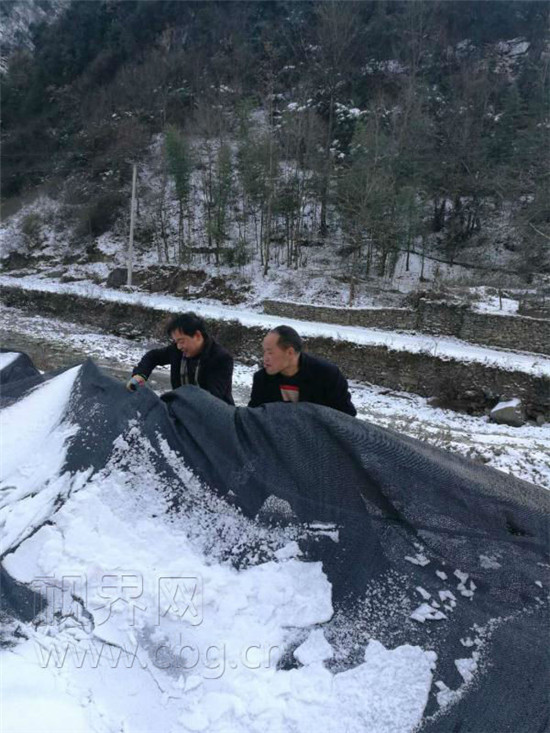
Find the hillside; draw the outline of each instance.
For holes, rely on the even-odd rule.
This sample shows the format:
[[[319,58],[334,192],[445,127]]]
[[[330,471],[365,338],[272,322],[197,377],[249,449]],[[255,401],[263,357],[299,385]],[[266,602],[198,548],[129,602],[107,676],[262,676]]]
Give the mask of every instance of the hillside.
[[[451,282],[475,298],[480,286],[544,293],[550,276],[550,210],[548,204],[549,58],[548,7],[542,2],[483,2],[240,3],[160,2],[29,3],[24,17],[17,2],[5,11],[13,26],[3,79],[2,254],[4,267],[13,272],[56,272],[58,277],[105,281],[110,271],[126,264],[132,164],[138,171],[134,267],[165,266],[211,279],[209,297],[253,303],[266,296],[339,305],[399,303],[410,290],[433,288],[443,293]]]

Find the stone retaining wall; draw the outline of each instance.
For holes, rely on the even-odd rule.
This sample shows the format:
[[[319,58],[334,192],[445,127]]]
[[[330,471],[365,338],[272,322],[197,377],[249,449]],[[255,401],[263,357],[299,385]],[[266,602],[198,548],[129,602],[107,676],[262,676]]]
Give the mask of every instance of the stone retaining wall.
[[[550,420],[550,380],[516,371],[507,371],[477,363],[467,363],[425,354],[389,350],[383,346],[360,345],[323,337],[306,339],[307,350],[336,362],[348,378],[384,386],[393,389],[413,392],[423,396],[435,396],[444,404],[476,413],[481,413],[500,399],[519,397],[524,402],[528,416],[532,418],[542,415]],[[5,305],[20,308],[32,313],[60,318],[70,322],[83,322],[102,331],[124,336],[133,335],[164,340],[163,325],[172,314],[138,305],[96,300],[70,294],[56,294],[3,287],[0,291],[0,297]],[[245,363],[259,363],[261,358],[261,343],[266,330],[258,327],[247,327],[236,321],[209,321],[212,334],[235,354],[236,358]]]
[[[417,322],[416,312],[410,309],[402,308],[382,308],[348,309],[324,306],[318,306],[271,300],[263,300],[263,309],[266,314],[303,320],[314,321],[334,324],[396,330],[415,330]]]
[[[417,310],[398,308],[343,309],[292,303],[281,301],[267,300],[263,302],[265,314],[313,321],[382,329],[416,331],[432,335],[451,336],[473,343],[513,350],[550,354],[550,319],[479,313],[471,310],[466,306],[421,300]]]

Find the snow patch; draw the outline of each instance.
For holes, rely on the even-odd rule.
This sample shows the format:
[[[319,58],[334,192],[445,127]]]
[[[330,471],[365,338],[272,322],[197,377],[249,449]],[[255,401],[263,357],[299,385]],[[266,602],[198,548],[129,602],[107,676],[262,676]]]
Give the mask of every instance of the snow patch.
[[[432,606],[426,603],[423,603],[410,614],[410,618],[421,623],[428,621],[434,621],[446,619],[448,617],[443,613]]]
[[[5,353],[0,353],[0,371],[4,369],[16,360],[19,355],[18,353],[10,352]]]
[[[334,654],[333,648],[327,641],[322,629],[315,629],[310,633],[308,637],[294,652],[294,656],[302,665],[306,666],[314,663],[318,663],[333,658]]]
[[[418,553],[414,556],[405,556],[404,559],[413,564],[421,566],[425,566],[429,564],[430,560],[422,553]]]
[[[4,553],[48,517],[58,496],[65,496],[78,482],[79,478],[61,475],[69,439],[76,434],[77,428],[64,420],[66,408],[80,367],[75,367],[37,387],[23,399],[3,409],[0,415],[0,453],[2,457],[0,469],[0,527],[2,533],[0,552]]]
[[[480,563],[482,568],[487,569],[500,569],[501,565],[495,556],[483,555],[479,556]]]

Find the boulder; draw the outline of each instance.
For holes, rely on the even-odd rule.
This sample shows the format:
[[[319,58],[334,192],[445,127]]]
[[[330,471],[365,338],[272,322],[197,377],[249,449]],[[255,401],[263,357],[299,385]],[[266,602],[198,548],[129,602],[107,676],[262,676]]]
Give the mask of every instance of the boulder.
[[[500,402],[490,411],[490,419],[494,422],[500,424],[504,424],[516,427],[520,427],[525,424],[526,420],[524,411],[520,399],[515,398],[504,402]]]

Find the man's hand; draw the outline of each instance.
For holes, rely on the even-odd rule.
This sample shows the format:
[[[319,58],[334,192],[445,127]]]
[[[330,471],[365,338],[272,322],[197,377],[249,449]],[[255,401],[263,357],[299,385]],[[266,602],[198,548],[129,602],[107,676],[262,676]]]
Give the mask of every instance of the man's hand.
[[[140,374],[136,374],[131,377],[126,384],[127,390],[131,391],[135,391],[146,383],[146,379]]]

